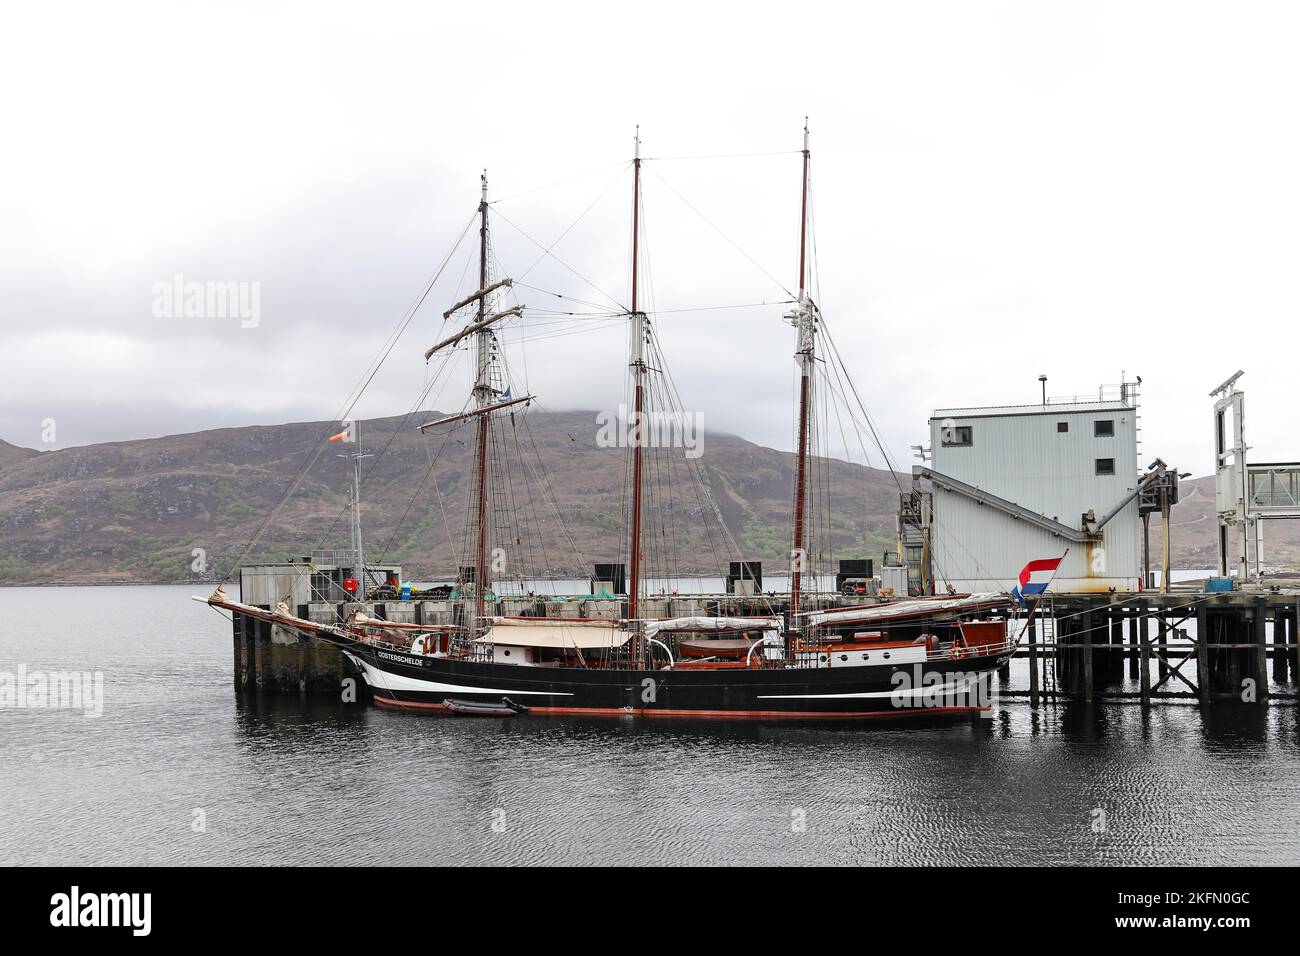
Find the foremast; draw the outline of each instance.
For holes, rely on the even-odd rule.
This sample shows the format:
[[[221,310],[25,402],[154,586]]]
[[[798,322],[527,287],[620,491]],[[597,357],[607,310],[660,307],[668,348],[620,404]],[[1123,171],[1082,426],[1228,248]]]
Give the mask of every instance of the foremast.
[[[486,592],[489,584],[489,571],[487,559],[488,537],[488,491],[489,413],[487,409],[495,397],[491,381],[493,334],[485,324],[488,283],[488,219],[487,180],[485,170],[481,176],[479,289],[476,324],[479,328],[474,334],[476,371],[473,399],[478,413],[475,449],[475,575],[474,624],[478,625],[484,617]]]
[[[799,248],[798,296],[794,309],[785,315],[785,320],[796,329],[796,346],[795,359],[799,372],[798,397],[798,415],[791,560],[789,631],[787,657],[793,660],[799,649],[801,629],[799,622],[804,572],[807,568],[808,484],[809,451],[812,409],[818,311],[807,291],[807,248],[810,148],[808,126],[806,121],[803,138]]]
[[[524,305],[493,312],[492,303],[499,290],[512,288],[510,277],[489,283],[490,247],[486,171],[481,176],[481,197],[479,207],[479,283],[477,291],[459,301],[443,313],[444,321],[472,305],[475,314],[472,322],[427,349],[424,354],[426,362],[437,352],[455,347],[465,339],[472,339],[475,368],[470,410],[421,424],[420,430],[453,424],[469,419],[475,420],[474,471],[468,549],[472,560],[473,588],[472,619],[468,623],[467,632],[480,627],[486,615],[486,595],[492,584],[492,564],[489,560],[491,509],[491,440],[490,417],[496,411],[532,401],[533,395],[510,397],[508,388],[501,392],[497,387],[498,378],[504,383],[504,373],[498,374],[500,361],[494,327],[497,323],[512,317],[522,317]]]

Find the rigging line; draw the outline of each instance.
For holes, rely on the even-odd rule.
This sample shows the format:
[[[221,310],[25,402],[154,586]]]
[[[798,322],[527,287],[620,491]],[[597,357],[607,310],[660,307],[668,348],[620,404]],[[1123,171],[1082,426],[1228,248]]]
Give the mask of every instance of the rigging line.
[[[652,167],[650,171],[681,201],[741,254],[746,259],[773,282],[792,300],[797,297],[785,285],[734,241],[677,190]]]
[[[792,304],[797,300],[791,299],[771,302],[762,302],[727,305],[692,307],[647,311],[647,315],[662,315],[714,311],[722,311],[749,308],[768,307]]]
[[[545,256],[549,256],[595,291],[606,298],[618,308],[626,312],[626,307],[601,289],[571,266],[562,260],[503,214],[497,211],[496,216],[517,231],[522,236],[542,250]]]
[[[475,217],[471,216],[459,236],[425,286],[367,368],[370,374],[363,373],[334,417],[336,421],[345,419],[352,411],[388,357],[469,231]],[[310,454],[297,475],[276,504],[257,527],[223,580],[229,580],[235,568],[239,567],[279,511],[295,492],[306,475],[323,453],[325,444],[321,441]]]
[[[561,337],[590,334],[591,329],[568,329],[523,336],[515,340],[521,343],[534,342]],[[606,319],[599,328],[604,329],[613,327],[615,321],[621,323],[624,317],[619,317],[619,319],[611,321]]]
[[[444,531],[449,547],[454,540],[447,515],[445,500],[439,484],[434,466],[436,461],[429,449],[429,443],[426,439],[425,443],[426,456],[429,462],[430,476],[433,483],[435,498],[438,504],[441,517],[444,527]]]
[[[510,201],[581,180],[619,166],[628,166],[630,161],[620,160],[572,177],[494,200],[488,203],[490,207]]]
[[[473,224],[478,214],[474,214],[467,222],[460,235],[418,297],[409,308],[394,335],[390,336],[392,340],[384,350],[360,389],[345,410],[335,417],[342,420],[354,407],[356,403],[374,378],[393,349],[449,263]]]
[[[439,397],[449,382],[449,378],[443,379],[444,373],[448,372],[451,362],[450,353],[441,357],[440,362],[434,371],[432,377],[428,376],[429,366],[426,362],[426,380],[411,407],[403,418],[401,425],[390,437],[389,441],[367,469],[363,477],[363,483],[367,483],[373,471],[378,465],[399,433],[404,430],[406,423],[415,412],[420,411],[436,385],[442,381],[437,393]],[[339,521],[348,509],[346,505],[339,510],[318,542],[316,547],[321,548],[332,534]]]
[[[707,506],[711,510],[713,517],[727,544],[735,554],[741,554],[743,550],[727,525],[720,506],[712,494],[704,477],[703,457],[693,460],[686,470],[696,489],[697,500],[701,505],[702,509]],[[683,408],[679,390],[656,337],[654,341],[655,352],[663,380],[670,396],[670,401],[678,408]],[[709,542],[715,562],[722,563],[715,541],[710,537]],[[775,611],[773,603],[766,595],[762,595],[761,600],[771,614]]]
[[[777,151],[722,154],[712,154],[665,156],[643,158],[642,162],[688,161],[693,160],[711,160],[767,157],[800,154],[801,150],[781,150]]]
[[[857,403],[872,434],[874,440],[893,477],[900,494],[905,494],[897,473],[897,467],[882,441],[871,417],[851,376],[849,376],[841,353],[830,332],[829,327],[824,319],[820,324],[824,337],[830,346],[836,362],[844,369],[845,379]]]
[[[539,589],[535,586],[540,582],[542,572],[553,566],[550,552],[546,544],[546,533],[545,522],[541,520],[537,512],[535,496],[528,480],[526,461],[520,439],[521,423],[512,415],[509,435],[513,439],[515,458],[520,464],[520,470],[524,473],[520,483],[526,492],[525,505],[529,522],[527,530],[526,545],[529,566],[533,571],[534,592]],[[539,546],[541,553],[541,564],[537,562],[537,550]],[[513,468],[509,476],[513,486]],[[536,547],[534,541],[540,542]]]
[[[536,473],[539,477],[544,493],[544,498],[551,506],[558,524],[568,540],[569,544],[579,561],[580,567],[590,567],[586,555],[578,546],[560,510],[557,497],[541,459],[541,452],[537,445],[535,436],[525,416],[524,422],[525,432],[537,462]],[[541,409],[541,403],[537,403]]]
[[[562,319],[566,318],[581,319],[604,319],[616,317],[625,317],[625,313],[608,311],[598,312],[585,312],[537,309],[530,310],[533,316],[551,319]],[[543,324],[556,324],[554,323],[539,323]]]
[[[828,343],[836,360],[826,364],[835,377],[833,381],[828,373],[822,373],[832,396],[844,404],[846,410],[850,410],[845,384],[851,389],[854,385],[838,355],[838,351],[828,336]],[[966,554],[974,564],[976,571],[985,577],[992,579],[987,570],[972,551],[958,538],[954,536],[951,543]],[[951,579],[944,571],[941,563],[935,556],[936,550],[931,546],[931,565],[935,572],[935,577],[942,579],[945,585],[951,585]],[[884,469],[890,472],[900,492],[900,496],[910,496],[908,492],[903,491],[897,476],[897,467],[885,454]],[[850,413],[850,422],[857,435],[869,468],[870,459],[859,425]],[[876,439],[877,448],[881,443]],[[867,415],[869,426],[871,421]]]
[[[402,327],[403,330],[409,322],[424,300],[433,284],[441,273],[442,269],[447,265],[455,251],[454,247],[448,254],[439,270],[434,276],[429,285],[425,288],[424,292],[416,302],[412,306]],[[332,534],[338,522],[347,511],[349,506],[345,506],[338,511],[328,527],[325,533],[317,543],[317,549],[321,548]],[[324,451],[324,444],[322,443],[313,455],[312,459],[306,467],[310,468]],[[417,399],[416,404],[410,412],[409,410],[400,427],[404,427],[406,421],[415,410],[418,410],[419,404],[423,400],[423,396]],[[374,468],[379,462],[377,457],[371,464],[363,477],[363,481],[368,480]],[[433,385],[441,371],[435,374],[435,378],[424,387],[424,394],[426,395]],[[396,430],[390,437],[388,443],[380,454],[379,457],[382,457],[396,436]],[[286,497],[281,501],[281,505],[286,501],[289,494],[292,494],[293,486],[286,494]],[[464,236],[468,230],[468,226],[463,230],[459,241],[463,240]],[[399,332],[396,339],[395,337],[392,344],[394,346],[401,333]],[[361,394],[358,394],[355,400],[359,400]],[[379,371],[377,366],[375,372]],[[469,223],[472,224],[472,218]],[[304,470],[303,476],[306,476]],[[369,381],[366,382],[368,387]],[[363,387],[362,392],[365,392]],[[392,346],[390,345],[390,351]],[[300,482],[302,476],[299,479]],[[259,537],[261,532],[259,531]]]
[[[891,474],[901,497],[906,496],[898,476],[898,468],[879,437],[873,420],[863,403],[828,327],[823,318],[822,327],[836,362],[827,364],[835,373],[837,379],[842,379],[854,393],[875,442],[881,452],[885,467]],[[816,236],[814,192],[811,188],[812,175],[810,171],[809,206],[809,228],[812,251],[813,282],[817,301],[821,301],[820,266]],[[952,588],[951,581],[934,555],[934,547],[930,547],[930,565],[948,588]],[[987,574],[978,559],[964,543],[954,537],[954,543],[972,559],[978,573]],[[859,436],[865,457],[870,460],[856,422],[851,415],[850,420]],[[840,398],[848,409],[847,398],[841,393]]]
[[[587,215],[613,188],[623,177],[632,164],[628,163],[606,187],[579,215],[543,252],[524,272],[520,277],[522,279],[527,277],[536,267]]]
[[[455,429],[447,429],[444,434],[442,443],[439,447],[438,453],[429,459],[429,466],[419,483],[407,506],[384,547],[379,560],[384,561],[397,535],[409,514],[411,508],[417,500],[425,482],[433,472],[436,463]],[[449,543],[452,538],[447,527]],[[428,444],[426,440],[426,455]]]
[[[533,290],[542,294],[567,300],[598,309],[608,308],[601,304],[592,302],[574,297],[569,295],[544,289],[531,285],[520,280],[514,280],[513,285]],[[626,314],[625,309],[618,314]]]
[[[425,383],[412,406],[404,416],[398,428],[393,431],[384,447],[373,460],[362,476],[362,483],[367,484],[374,470],[385,455],[398,434],[403,432],[410,417],[420,410],[434,387],[450,365],[450,353],[442,358],[441,362],[431,378]],[[317,546],[318,550],[331,537],[338,522],[348,509],[345,505],[336,515],[319,540]],[[448,381],[444,381],[438,395],[446,386]],[[428,367],[426,362],[426,373]]]

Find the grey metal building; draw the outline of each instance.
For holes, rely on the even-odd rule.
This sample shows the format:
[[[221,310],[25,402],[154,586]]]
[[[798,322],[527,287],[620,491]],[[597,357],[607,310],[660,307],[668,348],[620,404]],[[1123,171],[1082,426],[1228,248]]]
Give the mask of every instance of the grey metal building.
[[[903,497],[899,520],[900,540],[913,573],[912,591],[923,593],[1008,590],[1029,560],[1054,557],[1070,550],[1056,577],[1056,588],[1063,591],[1138,590],[1142,577],[1142,532],[1139,517],[1139,417],[1134,386],[1120,387],[1119,397],[1094,401],[1045,402],[1033,405],[938,409],[930,419],[930,463],[913,468],[913,490]]]

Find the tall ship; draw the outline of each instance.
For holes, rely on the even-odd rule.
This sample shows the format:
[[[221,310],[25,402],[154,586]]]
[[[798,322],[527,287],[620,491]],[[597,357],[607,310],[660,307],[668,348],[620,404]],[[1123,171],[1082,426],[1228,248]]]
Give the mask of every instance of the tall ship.
[[[476,215],[462,237],[476,234],[477,288],[448,307],[443,318],[454,327],[423,354],[427,363],[469,358],[473,385],[462,410],[418,424],[426,435],[455,431],[472,451],[471,485],[456,579],[457,620],[437,625],[381,620],[366,613],[367,569],[362,558],[358,600],[333,624],[309,619],[282,600],[274,609],[234,600],[219,586],[206,603],[335,646],[353,663],[380,707],[441,714],[630,716],[774,720],[864,720],[977,713],[988,708],[988,675],[1015,652],[1016,605],[1009,593],[951,594],[886,600],[864,595],[861,603],[820,600],[816,555],[831,515],[817,500],[829,483],[826,459],[816,447],[822,398],[828,390],[861,410],[863,435],[876,433],[833,345],[822,353],[828,334],[810,276],[810,151],[807,125],[803,133],[797,290],[784,305],[783,319],[794,329],[793,473],[790,500],[788,592],[764,598],[766,613],[661,616],[650,592],[651,580],[663,580],[676,534],[727,535],[717,507],[701,509],[691,523],[663,518],[686,487],[707,500],[708,492],[688,457],[669,460],[650,427],[682,412],[644,295],[643,168],[639,131],[630,165],[632,193],[629,302],[605,316],[627,324],[623,535],[626,599],[612,617],[509,615],[497,612],[496,590],[513,564],[502,556],[524,549],[515,481],[540,469],[505,465],[505,453],[522,448],[518,429],[538,398],[508,368],[502,329],[523,322],[527,306],[511,299],[526,286],[498,273],[492,242],[493,210],[484,173]],[[360,449],[354,464],[353,545],[360,555]]]

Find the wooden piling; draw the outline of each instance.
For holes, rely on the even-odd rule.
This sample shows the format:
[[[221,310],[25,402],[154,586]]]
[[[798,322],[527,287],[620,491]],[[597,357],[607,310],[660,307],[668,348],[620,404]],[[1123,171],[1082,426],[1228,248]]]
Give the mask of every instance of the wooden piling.
[[[1290,649],[1289,645],[1293,631],[1293,627],[1289,616],[1283,608],[1277,607],[1275,611],[1273,633],[1273,682],[1281,685],[1287,683],[1290,658]]]
[[[240,668],[240,686],[245,689],[255,681],[254,658],[256,621],[243,615],[239,615],[241,622],[239,638]]]
[[[1198,604],[1197,613],[1197,631],[1196,644],[1197,666],[1197,685],[1201,705],[1208,705],[1210,698],[1210,682],[1208,644],[1210,639],[1210,632],[1208,615],[1205,603],[1203,601]]]
[[[1131,649],[1126,655],[1128,659],[1128,676],[1130,680],[1138,680],[1140,655],[1139,646],[1139,623],[1141,618],[1132,614],[1127,614],[1128,642]],[[1142,611],[1139,603],[1139,616]]]
[[[1081,691],[1083,700],[1090,702],[1094,700],[1094,678],[1093,639],[1092,628],[1093,616],[1091,610],[1084,610],[1081,622],[1082,626],[1080,647],[1082,684]]]
[[[243,667],[243,652],[242,641],[244,616],[236,612],[232,616],[233,673],[234,686],[238,689],[245,679]]]
[[[1143,708],[1148,708],[1151,703],[1150,646],[1150,619],[1148,615],[1148,602],[1144,600],[1138,604],[1138,618],[1136,622],[1135,635],[1139,643],[1139,674],[1141,701]]]
[[[1039,689],[1038,659],[1036,638],[1037,622],[1030,620],[1028,628],[1029,678],[1029,688],[1031,708],[1037,708],[1039,704],[1038,697]]]
[[[1159,659],[1158,672],[1160,680],[1164,681],[1168,676],[1171,667],[1167,664],[1168,652],[1168,637],[1169,627],[1166,615],[1166,610],[1162,607],[1158,620],[1158,636],[1157,640],[1159,652]]]
[[[254,680],[257,687],[261,688],[265,685],[266,671],[266,646],[270,640],[271,623],[256,618],[254,622],[255,632],[253,647]]]
[[[1109,655],[1106,671],[1106,683],[1122,682],[1124,674],[1124,623],[1125,613],[1122,607],[1112,606],[1109,611],[1109,622],[1108,643],[1120,649],[1116,652]]]
[[[1256,703],[1267,703],[1269,691],[1267,632],[1268,603],[1266,597],[1260,596],[1255,599],[1254,635],[1256,644],[1255,661],[1256,683]]]

